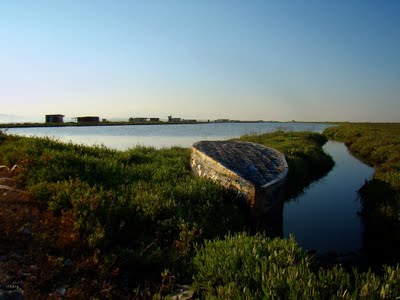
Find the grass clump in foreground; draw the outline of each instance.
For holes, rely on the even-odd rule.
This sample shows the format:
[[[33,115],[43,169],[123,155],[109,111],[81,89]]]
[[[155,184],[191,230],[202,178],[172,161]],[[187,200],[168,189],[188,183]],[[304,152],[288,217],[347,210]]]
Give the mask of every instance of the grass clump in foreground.
[[[279,239],[271,239],[260,234],[252,236],[243,234],[228,235],[222,240],[205,241],[204,245],[197,253],[194,259],[196,270],[194,277],[194,287],[203,294],[205,299],[394,299],[400,295],[400,268],[384,267],[383,274],[378,276],[371,272],[359,273],[354,269],[351,274],[338,265],[328,269],[315,269],[309,256],[298,246],[293,237],[287,240]]]
[[[160,298],[173,288],[173,278],[178,282],[192,282],[201,297],[208,298],[242,297],[259,298],[264,296],[268,298],[317,296],[342,297],[351,295],[378,295],[389,298],[398,293],[399,269],[387,269],[381,278],[372,273],[350,274],[339,268],[330,270],[314,269],[311,261],[293,240],[271,239],[261,235],[232,234],[220,240],[228,232],[243,231],[244,217],[235,205],[235,196],[210,181],[192,176],[189,167],[189,149],[177,148],[156,150],[152,148],[140,147],[122,152],[100,147],[89,147],[61,143],[48,139],[14,137],[0,134],[0,164],[8,166],[19,165],[14,171],[0,175],[13,183],[13,190],[0,195],[0,250],[5,247],[8,255],[0,263],[0,285],[21,283],[27,298],[57,297],[57,291],[64,289],[66,298],[79,298],[98,297],[104,298],[153,297]],[[326,140],[323,136],[312,133],[278,133],[243,138],[268,145],[284,152],[292,169],[289,176],[302,182],[310,182],[306,178],[318,174],[320,166],[332,166],[332,160],[322,152],[321,147]]]
[[[362,209],[367,237],[367,247],[378,256],[386,256],[395,260],[399,260],[400,246],[400,124],[389,124],[367,123],[353,124],[352,123],[326,129],[324,133],[328,138],[344,142],[350,151],[354,155],[376,169],[373,178],[364,185],[359,191],[362,202]]]

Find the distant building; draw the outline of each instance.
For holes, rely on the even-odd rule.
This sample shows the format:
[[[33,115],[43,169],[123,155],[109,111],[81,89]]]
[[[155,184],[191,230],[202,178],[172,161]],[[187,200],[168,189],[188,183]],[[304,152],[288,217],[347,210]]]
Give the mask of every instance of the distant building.
[[[129,118],[129,122],[147,122],[148,118],[138,117],[134,118]]]
[[[77,120],[78,123],[98,123],[100,122],[100,118],[97,116],[86,116],[82,117],[78,117]]]
[[[45,115],[46,124],[47,123],[64,123],[64,119],[63,121],[64,115],[59,114],[55,114],[53,115]]]
[[[173,122],[180,122],[183,120],[180,118],[170,118],[170,120],[168,121]]]
[[[214,121],[217,123],[223,123],[228,122],[231,120],[227,119],[218,119]]]
[[[160,118],[150,118],[150,122],[159,122],[160,120]]]

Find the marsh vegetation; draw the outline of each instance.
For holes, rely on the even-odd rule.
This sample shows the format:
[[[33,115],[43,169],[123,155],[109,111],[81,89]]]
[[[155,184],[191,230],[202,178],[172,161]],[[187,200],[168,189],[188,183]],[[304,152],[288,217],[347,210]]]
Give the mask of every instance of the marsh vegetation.
[[[58,289],[65,288],[64,296],[74,298],[102,297],[121,298],[127,297],[161,298],[173,290],[176,283],[190,283],[201,298],[234,298],[240,296],[251,298],[280,298],[284,297],[315,298],[336,297],[340,298],[377,297],[390,299],[400,294],[400,269],[385,267],[380,275],[346,270],[339,266],[320,268],[313,264],[312,258],[291,239],[271,239],[261,232],[251,236],[245,214],[238,208],[236,195],[208,180],[195,177],[191,174],[189,163],[190,150],[183,148],[156,149],[147,147],[137,147],[123,152],[104,148],[61,143],[47,138],[31,138],[0,134],[0,164],[11,168],[16,165],[14,172],[4,171],[1,176],[14,183],[13,190],[19,191],[17,196],[9,189],[1,198],[0,221],[0,238],[5,258],[1,262],[1,284],[22,282],[21,287],[27,297],[35,298],[56,297]],[[291,169],[287,189],[293,195],[301,193],[303,187],[329,170],[334,161],[321,150],[327,138],[322,134],[302,132],[276,132],[257,136],[243,136],[242,140],[256,142],[278,149],[284,153]]]

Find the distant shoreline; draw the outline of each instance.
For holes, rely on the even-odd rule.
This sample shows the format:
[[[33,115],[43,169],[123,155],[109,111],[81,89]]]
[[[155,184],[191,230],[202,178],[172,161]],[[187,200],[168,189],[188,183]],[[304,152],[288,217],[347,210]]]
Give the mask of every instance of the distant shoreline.
[[[78,127],[87,126],[85,127],[94,126],[117,126],[140,125],[182,125],[205,124],[213,124],[236,123],[286,123],[288,122],[270,121],[240,121],[218,122],[211,121],[209,122],[206,121],[188,122],[183,121],[179,122],[174,122],[160,121],[158,122],[109,122],[87,123],[76,123],[72,122],[64,123],[8,123],[0,124],[0,128],[23,128],[46,127]]]
[[[365,122],[327,121],[262,121],[264,120],[248,121],[232,120],[227,122],[205,121],[195,121],[197,122],[189,121],[172,122],[164,121],[154,121],[140,122],[112,121],[93,123],[74,123],[76,122],[59,123],[0,123],[0,129],[15,128],[30,128],[53,127],[82,127],[105,126],[110,126],[149,125],[183,125],[206,124],[211,124],[254,123],[293,123],[330,124],[338,125],[343,124],[373,124],[377,125],[382,124],[399,124],[400,122]]]

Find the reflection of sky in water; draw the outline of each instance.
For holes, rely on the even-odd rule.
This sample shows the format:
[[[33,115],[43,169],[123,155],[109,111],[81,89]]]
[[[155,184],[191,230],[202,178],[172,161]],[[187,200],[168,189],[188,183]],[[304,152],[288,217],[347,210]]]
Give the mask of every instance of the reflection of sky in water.
[[[117,149],[121,150],[125,150],[137,146],[148,146],[158,148],[178,146],[183,147],[190,147],[192,144],[201,139],[214,140],[223,139],[226,137],[216,137],[208,138],[188,136],[175,137],[163,136],[64,136],[57,139],[66,142],[72,141],[74,143],[89,145],[104,145],[108,147]]]
[[[326,124],[302,123],[211,123],[209,124],[171,125],[135,125],[113,126],[90,126],[68,127],[50,127],[28,128],[18,128],[8,129],[7,133],[24,135],[47,136],[52,137],[66,142],[71,141],[75,143],[80,143],[88,145],[104,145],[108,147],[123,150],[137,145],[152,146],[158,148],[162,147],[179,146],[187,147],[191,146],[194,142],[202,140],[218,140],[238,137],[242,135],[260,133],[270,132],[278,130],[303,131],[305,130],[310,131],[322,132],[325,128],[331,126]]]
[[[331,250],[340,251],[354,251],[359,250],[362,246],[362,224],[360,218],[357,213],[360,209],[360,203],[357,196],[357,190],[363,185],[365,180],[370,178],[373,173],[373,169],[362,163],[349,154],[344,143],[328,142],[324,147],[325,151],[333,157],[336,163],[334,169],[326,176],[322,179],[312,184],[303,195],[289,202],[285,202],[284,209],[283,223],[284,229],[284,235],[294,234],[295,237],[299,244],[307,249],[314,249],[322,251],[327,251]]]

